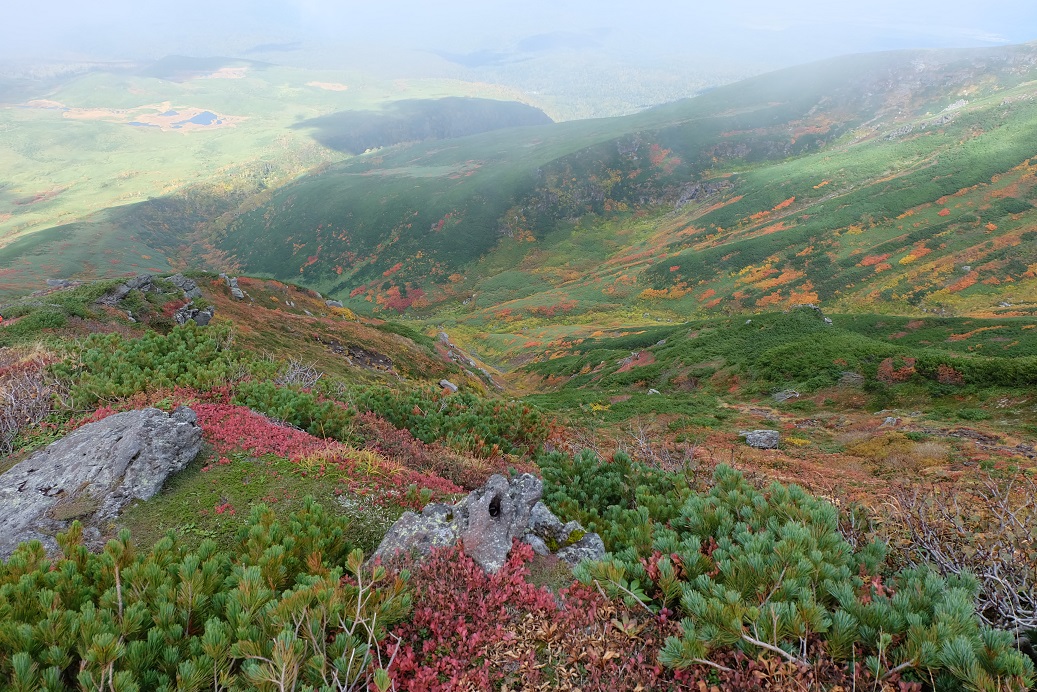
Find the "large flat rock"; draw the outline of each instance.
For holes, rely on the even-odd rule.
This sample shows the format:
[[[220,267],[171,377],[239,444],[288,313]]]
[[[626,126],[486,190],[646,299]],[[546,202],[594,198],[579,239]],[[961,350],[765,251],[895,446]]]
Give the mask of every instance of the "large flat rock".
[[[38,539],[51,552],[58,550],[53,535],[65,529],[74,518],[95,526],[111,521],[130,501],[149,499],[159,491],[169,475],[179,472],[196,457],[202,447],[202,431],[191,408],[181,407],[171,414],[152,408],[120,413],[82,427],[16,465],[0,476],[0,506],[3,520],[0,524],[0,559],[7,559],[20,542]]]

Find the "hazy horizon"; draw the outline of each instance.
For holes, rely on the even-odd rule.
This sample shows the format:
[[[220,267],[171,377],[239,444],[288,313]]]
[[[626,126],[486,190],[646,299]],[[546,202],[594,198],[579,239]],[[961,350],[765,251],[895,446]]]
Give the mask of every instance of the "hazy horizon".
[[[925,0],[908,4],[889,0],[835,6],[814,0],[774,3],[757,0],[736,0],[701,9],[659,0],[649,0],[633,5],[612,0],[592,3],[585,0],[491,3],[457,0],[434,4],[394,1],[378,5],[322,0],[229,0],[218,4],[189,0],[167,7],[126,0],[104,0],[96,6],[61,0],[44,0],[39,3],[6,8],[0,55],[1,60],[140,60],[171,54],[283,57],[304,49],[328,52],[330,46],[355,51],[370,49],[432,52],[469,66],[517,60],[551,51],[596,51],[620,62],[664,61],[671,56],[701,56],[715,61],[747,64],[766,69],[848,53],[893,49],[992,46],[1037,40],[1037,6],[1024,0],[1009,0],[996,5]]]

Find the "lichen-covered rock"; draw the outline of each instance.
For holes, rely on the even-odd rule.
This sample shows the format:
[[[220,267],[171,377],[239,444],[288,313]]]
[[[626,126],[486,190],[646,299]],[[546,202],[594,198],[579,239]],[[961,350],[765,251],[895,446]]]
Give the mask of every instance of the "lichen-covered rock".
[[[509,481],[501,475],[493,475],[482,488],[477,489],[454,505],[436,503],[426,506],[421,513],[407,512],[392,526],[373,556],[391,557],[398,553],[413,551],[426,556],[433,548],[449,546],[461,541],[466,553],[488,572],[496,572],[504,565],[514,539],[520,538],[531,545],[537,553],[544,555],[556,553],[572,565],[584,558],[601,559],[605,551],[600,538],[595,534],[589,534],[576,522],[562,523],[540,500],[543,490],[542,481],[531,474],[525,474]]]
[[[16,465],[0,476],[0,505],[3,509],[0,525],[0,558],[7,558],[21,542],[38,538],[51,553],[57,549],[53,536],[77,518],[91,525],[111,521],[133,499],[147,500],[158,492],[169,475],[180,471],[196,457],[202,446],[202,433],[192,409],[181,407],[171,414],[152,408],[116,414],[82,427]]]
[[[585,560],[591,560],[596,561],[604,559],[606,552],[604,544],[599,535],[595,533],[586,533],[580,539],[569,545],[560,549],[556,554],[558,558],[574,566]]]
[[[759,449],[775,449],[779,448],[780,438],[778,430],[764,430],[743,431],[738,434],[746,438],[747,445]]]
[[[456,506],[440,503],[433,503],[426,506],[420,514],[406,511],[389,530],[374,556],[384,555],[391,556],[398,550],[404,551],[412,549],[424,555],[428,555],[432,548],[449,547],[456,543],[462,531],[462,517]]]
[[[461,535],[465,551],[470,556],[488,572],[495,572],[503,566],[511,549],[513,540],[525,534],[531,510],[542,494],[542,481],[531,474],[525,474],[509,482],[501,475],[492,475],[484,487],[473,491],[463,502],[468,524]]]
[[[528,531],[522,540],[532,547],[537,554],[544,555],[553,554],[571,565],[575,565],[584,560],[602,560],[606,554],[604,543],[598,534],[588,532],[577,521],[571,521],[564,524],[541,502],[537,502],[530,514]]]

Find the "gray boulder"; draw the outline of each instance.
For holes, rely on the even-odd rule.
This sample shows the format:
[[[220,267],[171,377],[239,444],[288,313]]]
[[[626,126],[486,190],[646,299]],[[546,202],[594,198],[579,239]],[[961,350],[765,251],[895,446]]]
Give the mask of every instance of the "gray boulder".
[[[119,285],[99,298],[95,303],[113,307],[127,297],[131,291],[136,290],[143,292],[153,292],[158,290],[154,284],[152,275],[147,274],[143,274],[132,278]]]
[[[488,572],[497,572],[506,561],[514,539],[522,539],[533,547],[535,552],[545,555],[554,553],[573,564],[582,559],[601,559],[606,552],[599,536],[585,532],[576,521],[563,525],[540,500],[543,490],[542,481],[531,474],[525,474],[509,481],[501,475],[493,475],[485,485],[454,505],[436,503],[426,506],[419,515],[408,511],[391,528],[373,556],[391,557],[402,552],[414,551],[421,555],[428,555],[432,548],[452,546],[460,540],[466,553]]]
[[[342,302],[337,300],[326,300],[325,303],[327,307],[342,308],[343,306]]]
[[[748,445],[758,449],[777,449],[780,441],[779,431],[762,429],[763,430],[743,431],[739,432],[740,436],[745,437]]]
[[[37,539],[41,541],[50,553],[58,551],[53,535],[67,528],[73,519],[79,519],[95,530],[114,519],[127,504],[134,500],[147,500],[159,491],[168,476],[182,470],[196,457],[202,446],[202,432],[192,409],[180,407],[171,414],[152,408],[116,414],[82,427],[16,465],[0,476],[0,505],[3,509],[3,521],[0,525],[0,559],[8,558],[20,542]]]
[[[457,385],[448,380],[444,379],[439,382],[440,387],[448,390],[452,393],[456,393],[459,389]]]
[[[231,277],[221,274],[225,281],[233,297],[238,300],[243,300],[245,296],[243,292],[239,287],[237,277]]]
[[[604,559],[606,552],[603,541],[597,533],[586,533],[583,537],[555,553],[557,557],[570,565],[574,566],[585,560],[598,561]]]
[[[523,541],[530,545],[537,554],[544,555],[554,554],[562,560],[573,566],[584,560],[602,560],[606,553],[604,543],[598,534],[588,532],[577,522],[573,521],[563,524],[542,502],[538,502],[531,511],[527,535],[523,536]]]
[[[800,397],[800,393],[793,389],[785,389],[773,394],[772,397],[776,402],[782,403],[791,399]]]
[[[185,298],[192,299],[202,298],[202,293],[194,280],[184,277],[180,272],[171,276],[166,279],[184,293]]]
[[[203,309],[196,308],[192,303],[188,303],[177,310],[174,314],[174,319],[178,325],[183,325],[192,320],[199,326],[207,326],[215,314],[215,307],[210,305]]]

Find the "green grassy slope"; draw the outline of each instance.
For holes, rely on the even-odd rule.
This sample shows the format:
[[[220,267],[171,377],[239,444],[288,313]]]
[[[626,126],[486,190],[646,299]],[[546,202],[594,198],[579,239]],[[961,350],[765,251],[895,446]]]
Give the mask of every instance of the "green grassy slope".
[[[9,79],[0,84],[0,255],[0,292],[11,295],[56,276],[116,276],[143,269],[164,271],[177,262],[179,248],[200,224],[236,210],[246,197],[262,202],[262,194],[304,171],[345,157],[319,144],[301,123],[349,110],[377,113],[382,106],[402,100],[434,100],[448,97],[517,98],[517,92],[492,85],[437,78],[395,81],[354,70],[305,70],[240,60],[167,58],[148,65],[96,66],[83,72],[38,79]],[[184,121],[211,113],[219,122],[201,126]]]

